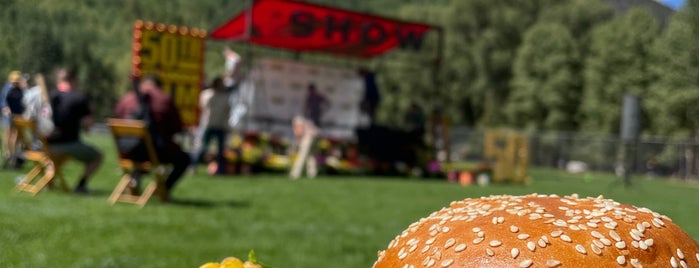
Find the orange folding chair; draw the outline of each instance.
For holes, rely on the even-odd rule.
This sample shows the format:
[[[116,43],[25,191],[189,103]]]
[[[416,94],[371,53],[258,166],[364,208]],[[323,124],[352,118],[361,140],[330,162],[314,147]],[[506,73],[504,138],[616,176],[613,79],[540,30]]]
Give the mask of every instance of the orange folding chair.
[[[123,174],[121,179],[110,196],[109,201],[112,205],[118,202],[132,203],[143,207],[157,190],[164,201],[165,196],[164,191],[160,191],[164,183],[164,175],[165,167],[160,164],[156,152],[151,136],[145,123],[141,120],[123,119],[108,119],[108,125],[110,128],[117,148],[119,164]],[[119,148],[119,139],[136,139],[141,141],[145,147],[145,156],[143,156],[143,161],[129,158],[128,153]],[[150,181],[141,193],[135,185],[131,185],[132,180],[143,180],[149,174],[153,175],[154,180]],[[139,178],[134,177],[135,172],[140,174]]]
[[[35,122],[33,120],[25,119],[20,116],[14,116],[13,121],[18,133],[18,139],[24,148],[23,155],[25,159],[35,164],[16,186],[16,190],[21,191],[28,192],[34,196],[46,186],[53,187],[54,178],[58,183],[58,187],[64,191],[68,192],[69,190],[61,171],[61,167],[68,159],[67,157],[59,158],[52,157],[48,149],[48,145],[46,139],[38,134]]]

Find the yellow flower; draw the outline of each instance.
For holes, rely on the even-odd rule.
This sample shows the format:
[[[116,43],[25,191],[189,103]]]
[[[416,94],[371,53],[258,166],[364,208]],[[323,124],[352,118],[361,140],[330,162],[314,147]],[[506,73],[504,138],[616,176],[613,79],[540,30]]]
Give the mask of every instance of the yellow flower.
[[[212,262],[210,262],[200,266],[199,268],[221,268],[221,265],[218,263]]]
[[[248,261],[246,261],[244,265],[244,268],[264,268],[259,264],[258,264]]]
[[[227,257],[229,258],[225,258],[221,263],[220,268],[244,268],[244,264],[240,259],[233,257]]]

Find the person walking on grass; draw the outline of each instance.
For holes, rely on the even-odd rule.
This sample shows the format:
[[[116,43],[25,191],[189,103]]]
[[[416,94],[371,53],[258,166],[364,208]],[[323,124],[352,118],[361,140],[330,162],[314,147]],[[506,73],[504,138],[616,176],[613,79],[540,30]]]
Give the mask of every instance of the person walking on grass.
[[[196,171],[196,168],[201,158],[207,151],[209,145],[212,139],[216,139],[217,145],[217,153],[216,157],[217,165],[217,169],[216,174],[223,174],[225,169],[225,164],[224,151],[225,147],[231,108],[231,93],[225,89],[224,79],[216,76],[213,80],[210,88],[203,90],[200,95],[200,107],[201,111],[200,122],[200,140],[197,142],[198,146],[192,153],[192,171]]]

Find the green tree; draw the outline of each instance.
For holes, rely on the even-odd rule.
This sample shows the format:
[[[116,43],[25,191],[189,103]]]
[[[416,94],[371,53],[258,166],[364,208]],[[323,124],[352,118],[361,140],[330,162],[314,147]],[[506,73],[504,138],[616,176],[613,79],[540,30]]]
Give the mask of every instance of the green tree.
[[[575,75],[575,66],[579,65],[575,41],[567,29],[560,24],[548,23],[541,23],[533,25],[525,34],[523,42],[517,53],[514,63],[514,76],[512,82],[512,90],[510,94],[506,110],[510,125],[530,129],[569,130],[574,130],[576,126],[575,118],[581,93],[579,86],[579,77]]]
[[[396,51],[387,55],[382,59],[378,59],[374,66],[379,71],[378,75],[382,91],[382,100],[378,120],[384,124],[400,126],[411,103],[416,103],[426,112],[436,107],[445,108],[450,113],[456,113],[458,109],[450,100],[447,93],[435,80],[439,74],[437,69],[436,60],[438,56],[438,37],[436,31],[427,34],[419,51]],[[444,8],[440,6],[406,5],[398,10],[398,15],[409,20],[419,21],[436,25],[441,25],[443,20]]]
[[[539,19],[540,22],[558,23],[566,27],[574,39],[578,42],[578,46],[582,51],[579,52],[586,52],[590,39],[591,30],[596,26],[611,19],[613,14],[608,4],[600,0],[571,0],[569,1],[561,1],[560,3],[543,10]]]
[[[650,133],[658,135],[667,135],[685,138],[698,136],[699,124],[699,76],[699,49],[696,45],[699,41],[699,15],[699,1],[689,1],[686,7],[673,17],[666,30],[653,45],[652,50],[653,61],[651,66],[651,70],[657,79],[652,85],[649,93],[644,103],[651,119]]]
[[[584,97],[582,101],[582,130],[590,132],[617,133],[619,128],[620,116],[620,108],[623,95],[629,93],[643,97],[647,95],[652,78],[649,69],[650,49],[659,32],[658,21],[646,10],[640,7],[631,9],[628,13],[594,29],[591,37],[592,43],[589,54],[586,60],[585,75]]]
[[[450,2],[446,25],[447,33],[447,61],[445,65],[445,88],[457,102],[456,105],[462,108],[465,123],[489,126],[500,124],[505,122],[503,108],[510,90],[510,81],[512,77],[512,66],[516,51],[521,42],[522,35],[530,26],[536,22],[538,15],[544,8],[557,1],[541,0],[524,1],[504,0],[454,0]]]

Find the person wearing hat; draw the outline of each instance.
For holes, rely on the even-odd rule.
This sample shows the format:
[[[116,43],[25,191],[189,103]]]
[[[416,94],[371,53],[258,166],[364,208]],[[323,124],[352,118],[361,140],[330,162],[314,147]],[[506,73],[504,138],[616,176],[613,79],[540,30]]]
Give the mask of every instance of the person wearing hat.
[[[11,71],[8,76],[8,81],[2,89],[0,96],[0,108],[2,111],[2,122],[5,130],[3,134],[3,158],[4,160],[3,167],[6,167],[11,164],[15,151],[15,147],[17,136],[17,132],[11,123],[12,117],[23,112],[22,98],[23,94],[20,84],[22,77],[21,71]]]

